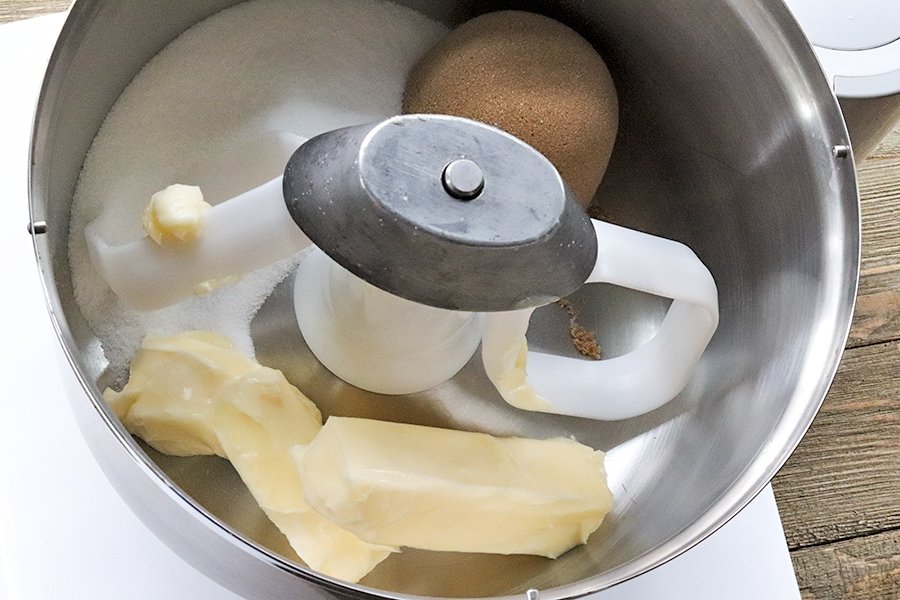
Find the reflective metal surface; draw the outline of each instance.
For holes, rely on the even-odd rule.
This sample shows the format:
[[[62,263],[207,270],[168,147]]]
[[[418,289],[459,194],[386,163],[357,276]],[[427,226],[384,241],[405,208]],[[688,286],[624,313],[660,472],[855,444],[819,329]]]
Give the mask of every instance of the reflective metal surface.
[[[435,307],[471,312],[512,310],[548,304],[579,289],[591,272],[597,259],[597,238],[590,220],[550,161],[536,150],[507,133],[469,119],[442,115],[399,115],[382,121],[330,131],[308,140],[291,156],[284,173],[284,197],[288,211],[301,230],[328,256],[356,276],[396,296]],[[465,156],[477,171],[472,190],[484,190],[463,202],[446,192],[447,165]]]
[[[51,311],[70,364],[63,368],[81,381],[72,391],[72,404],[85,435],[109,477],[136,512],[173,549],[216,580],[249,597],[280,598],[348,596],[525,596],[529,589],[540,590],[540,599],[572,597],[614,585],[676,556],[722,525],[765,485],[796,446],[817,411],[836,369],[848,330],[858,276],[859,212],[852,157],[834,157],[832,147],[849,143],[838,107],[806,41],[779,0],[716,0],[478,3],[478,10],[514,5],[544,12],[575,27],[603,51],[620,92],[621,122],[611,164],[596,198],[603,213],[615,223],[682,241],[694,249],[715,276],[720,296],[721,324],[691,384],[674,402],[638,419],[607,423],[518,411],[500,401],[475,362],[454,380],[427,395],[385,399],[347,388],[312,361],[286,315],[283,285],[255,319],[253,335],[261,362],[280,368],[328,414],[352,414],[526,436],[574,435],[580,441],[605,451],[616,508],[590,542],[555,561],[531,557],[500,557],[408,551],[387,561],[357,586],[340,586],[301,567],[224,462],[212,459],[174,459],[144,451],[119,425],[102,402],[104,356],[73,300],[66,255],[69,206],[81,163],[108,109],[144,62],[186,28],[232,1],[77,0],[53,57],[36,117],[31,172],[32,222],[47,221],[47,233],[34,239]],[[595,329],[610,355],[625,352],[651,337],[666,308],[664,301],[597,285],[574,295],[583,325]],[[540,312],[529,334],[534,345],[569,353],[559,322],[567,317],[549,307]],[[451,24],[473,13],[476,2],[406,2]]]

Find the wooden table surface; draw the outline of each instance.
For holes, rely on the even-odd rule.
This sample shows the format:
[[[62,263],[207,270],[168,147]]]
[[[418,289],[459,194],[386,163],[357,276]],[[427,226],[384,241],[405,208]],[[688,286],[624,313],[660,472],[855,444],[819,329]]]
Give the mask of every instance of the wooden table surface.
[[[805,438],[773,483],[791,555],[803,598],[819,600],[900,600],[900,123],[868,158],[858,164],[862,208],[863,244],[860,284],[853,326],[837,376],[822,409]],[[67,9],[69,0],[0,0],[0,23]]]

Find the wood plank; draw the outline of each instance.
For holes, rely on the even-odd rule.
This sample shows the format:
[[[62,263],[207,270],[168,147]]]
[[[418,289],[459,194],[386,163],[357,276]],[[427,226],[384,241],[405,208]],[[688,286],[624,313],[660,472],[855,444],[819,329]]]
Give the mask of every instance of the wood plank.
[[[900,338],[900,155],[894,157],[868,159],[859,168],[859,180],[862,216],[862,253],[859,288],[856,311],[848,343],[849,348]]]
[[[0,0],[0,23],[13,21],[37,16],[49,13],[67,10],[72,0]]]
[[[847,541],[794,551],[791,555],[803,600],[897,600],[900,596],[900,529],[884,533],[862,537]]]
[[[794,548],[831,542],[900,527],[900,387],[900,342],[895,341],[846,351],[834,383],[818,416],[803,441],[773,482],[789,547]]]
[[[900,156],[900,122],[892,130],[879,144],[870,154],[868,158],[874,158],[895,157]]]

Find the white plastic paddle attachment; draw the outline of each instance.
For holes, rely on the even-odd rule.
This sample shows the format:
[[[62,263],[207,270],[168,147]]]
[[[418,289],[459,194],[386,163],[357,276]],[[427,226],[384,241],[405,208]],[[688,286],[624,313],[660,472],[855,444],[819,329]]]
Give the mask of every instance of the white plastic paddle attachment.
[[[487,374],[507,402],[522,409],[606,420],[625,419],[652,411],[677,396],[687,384],[718,323],[718,294],[713,278],[706,267],[688,247],[680,243],[593,220],[599,246],[597,262],[586,283],[608,283],[674,299],[654,338],[642,346],[622,356],[594,362],[529,351],[525,336],[533,309],[488,314],[483,342],[483,361]]]
[[[316,248],[303,257],[295,275],[294,302],[297,321],[306,343],[318,360],[333,373],[348,383],[369,391],[385,394],[408,394],[424,391],[449,380],[466,364],[476,351],[482,337],[483,315],[435,308],[392,295],[358,278]]]
[[[202,234],[191,244],[174,247],[160,246],[147,237],[117,246],[108,245],[96,231],[96,223],[89,224],[85,231],[93,262],[114,292],[128,305],[139,310],[159,309],[200,293],[205,282],[242,275],[292,255],[309,246],[311,242],[295,224],[285,206],[282,188],[282,176],[210,208],[204,214]]]

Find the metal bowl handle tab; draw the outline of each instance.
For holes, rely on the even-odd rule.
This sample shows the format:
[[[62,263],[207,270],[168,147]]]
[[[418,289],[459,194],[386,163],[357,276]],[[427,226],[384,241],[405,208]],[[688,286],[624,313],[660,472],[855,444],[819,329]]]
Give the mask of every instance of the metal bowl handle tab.
[[[642,346],[622,356],[591,362],[527,350],[525,335],[533,308],[488,315],[483,343],[483,358],[486,372],[506,401],[518,408],[604,420],[631,418],[654,410],[676,397],[688,383],[718,324],[718,293],[710,272],[692,250],[680,243],[592,219],[598,242],[598,254],[595,266],[585,283],[608,283],[672,299],[672,303],[655,336]]]

